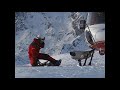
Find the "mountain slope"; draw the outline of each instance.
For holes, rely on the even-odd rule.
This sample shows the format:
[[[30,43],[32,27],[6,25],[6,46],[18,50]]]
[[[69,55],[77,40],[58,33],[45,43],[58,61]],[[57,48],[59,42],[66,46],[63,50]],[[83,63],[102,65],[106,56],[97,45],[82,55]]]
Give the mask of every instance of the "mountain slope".
[[[15,35],[15,56],[16,64],[24,64],[29,63],[28,53],[28,49],[29,45],[32,41],[38,34],[42,37],[45,37],[45,48],[41,49],[41,52],[44,53],[51,55],[56,55],[65,53],[69,52],[73,50],[79,50],[83,49],[83,50],[88,48],[88,47],[85,41],[84,34],[80,36],[77,36],[77,33],[76,33],[74,28],[73,21],[75,21],[78,19],[73,19],[70,12],[27,12],[29,13],[23,12],[16,12],[15,25],[16,32]],[[77,15],[79,15],[78,13]]]

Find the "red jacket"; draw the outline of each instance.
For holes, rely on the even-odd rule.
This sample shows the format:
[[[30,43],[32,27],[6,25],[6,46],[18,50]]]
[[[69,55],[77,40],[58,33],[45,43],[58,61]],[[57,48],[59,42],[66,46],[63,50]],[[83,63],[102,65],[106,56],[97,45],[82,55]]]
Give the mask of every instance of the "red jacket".
[[[44,42],[42,42],[41,44],[40,39],[38,39],[34,38],[33,42],[30,44],[28,52],[30,61],[31,65],[32,64],[36,61],[39,54],[40,49],[43,48],[44,48]]]

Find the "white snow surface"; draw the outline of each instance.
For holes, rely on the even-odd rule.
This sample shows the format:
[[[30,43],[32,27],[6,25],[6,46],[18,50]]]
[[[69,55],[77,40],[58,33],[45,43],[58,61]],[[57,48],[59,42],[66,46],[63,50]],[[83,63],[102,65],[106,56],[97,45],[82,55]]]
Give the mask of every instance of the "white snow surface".
[[[57,59],[62,59],[62,62],[60,66],[59,67],[57,66],[52,66],[46,67],[48,66],[40,67],[31,67],[31,65],[30,64],[20,65],[16,66],[15,69],[15,78],[105,78],[105,56],[102,56],[100,57],[98,52],[95,52],[93,59],[92,66],[78,66],[78,62],[75,60],[70,58],[72,57],[67,53],[65,54],[62,54],[54,56],[53,57]],[[87,62],[88,65],[90,59],[90,57]],[[81,62],[84,63],[84,60]]]
[[[90,49],[88,46],[86,41],[85,40],[84,33],[78,36],[75,35],[75,31],[72,27],[72,21],[73,21],[70,16],[71,13],[69,12],[27,12],[29,13],[25,13],[26,17],[26,19],[23,19],[23,17],[16,18],[15,24],[16,23],[15,27],[18,27],[16,28],[15,39],[15,78],[105,78],[105,55],[101,56],[100,56],[98,52],[95,52],[93,59],[92,66],[78,66],[78,62],[71,58],[71,57],[69,54],[70,51],[88,50]],[[32,41],[39,33],[41,36],[46,38],[45,41],[45,48],[40,50],[43,53],[45,53],[50,55],[56,59],[62,59],[62,62],[60,66],[55,66],[45,67],[47,66],[41,67],[31,67],[30,63],[29,65],[28,51],[28,47],[29,45]],[[22,18],[22,21],[20,21],[21,19],[19,18]],[[24,30],[19,30],[22,28]],[[89,62],[89,58],[88,60],[87,64]],[[24,24],[24,26],[20,26]],[[41,61],[45,62],[42,60],[41,60]],[[25,25],[25,29],[24,27]]]

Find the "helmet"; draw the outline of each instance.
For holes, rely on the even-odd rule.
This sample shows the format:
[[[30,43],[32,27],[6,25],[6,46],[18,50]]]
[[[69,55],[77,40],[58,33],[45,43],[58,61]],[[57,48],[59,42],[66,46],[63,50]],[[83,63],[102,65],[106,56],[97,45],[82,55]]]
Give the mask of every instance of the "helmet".
[[[40,35],[37,35],[36,38],[39,39],[40,39]]]
[[[40,35],[37,35],[36,38],[37,39],[45,40],[45,36],[44,38],[40,37]]]
[[[43,38],[40,37],[40,35],[37,35],[36,38],[37,39],[41,42],[39,43],[43,43],[45,39],[45,37]]]

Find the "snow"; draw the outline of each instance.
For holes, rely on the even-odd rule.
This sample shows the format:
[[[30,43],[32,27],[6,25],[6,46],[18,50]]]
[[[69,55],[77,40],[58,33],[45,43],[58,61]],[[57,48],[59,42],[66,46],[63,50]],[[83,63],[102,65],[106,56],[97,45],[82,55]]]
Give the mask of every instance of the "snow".
[[[14,18],[16,19],[15,24],[16,29],[15,38],[15,78],[105,78],[105,56],[100,56],[98,52],[95,52],[95,54],[93,58],[92,66],[78,66],[78,62],[70,57],[69,52],[72,51],[87,50],[91,48],[89,48],[85,39],[84,33],[81,33],[81,35],[77,35],[72,25],[73,20],[70,12],[24,12],[24,15],[23,14],[19,14],[24,16],[19,16],[18,18]],[[45,67],[31,67],[30,63],[29,65],[28,51],[28,47],[29,45],[32,41],[39,33],[41,37],[45,37],[45,48],[40,50],[43,53],[45,53],[50,55],[56,59],[62,59],[62,63],[61,64],[59,67],[55,66]],[[76,15],[87,15],[84,13],[80,14],[78,11]],[[40,60],[43,62],[44,62],[44,60]]]
[[[103,72],[105,71],[103,69],[105,68],[100,67],[102,68],[94,67],[95,68],[91,67],[82,67],[84,68],[74,67],[75,68],[71,67],[48,67],[50,68],[46,67],[33,67],[35,68],[31,67],[17,67],[16,69],[17,73],[15,74],[15,78],[103,78],[105,77]]]
[[[95,52],[95,54],[93,58],[92,66],[78,66],[78,64],[76,60],[72,59],[70,55],[68,53],[54,56],[53,57],[57,59],[62,59],[62,62],[60,66],[59,67],[57,66],[52,66],[46,67],[48,66],[40,67],[31,67],[31,66],[27,64],[28,65],[24,65],[16,66],[15,71],[15,78],[105,78],[105,56],[103,56],[99,57],[99,53],[97,52]],[[87,64],[88,64],[89,60],[88,58]]]

